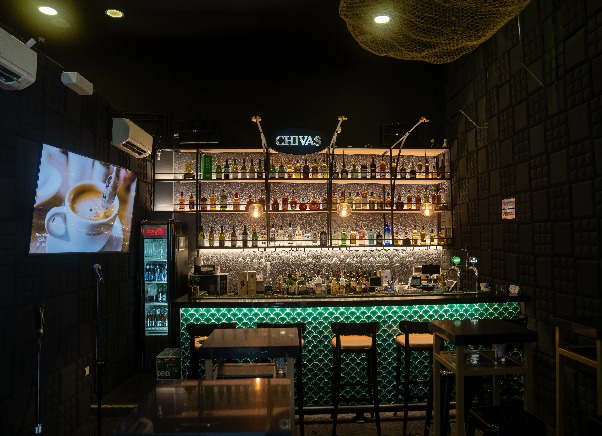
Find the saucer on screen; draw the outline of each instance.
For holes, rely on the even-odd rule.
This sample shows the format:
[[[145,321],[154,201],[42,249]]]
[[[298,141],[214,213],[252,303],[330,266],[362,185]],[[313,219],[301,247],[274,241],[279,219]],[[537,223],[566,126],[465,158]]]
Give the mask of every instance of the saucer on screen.
[[[86,248],[73,247],[69,240],[61,239],[56,238],[48,234],[46,242],[46,253],[79,252],[88,252],[111,251],[121,251],[123,240],[123,232],[122,225],[118,216],[112,228],[112,232],[106,240],[106,235],[100,235],[96,238],[94,238]]]

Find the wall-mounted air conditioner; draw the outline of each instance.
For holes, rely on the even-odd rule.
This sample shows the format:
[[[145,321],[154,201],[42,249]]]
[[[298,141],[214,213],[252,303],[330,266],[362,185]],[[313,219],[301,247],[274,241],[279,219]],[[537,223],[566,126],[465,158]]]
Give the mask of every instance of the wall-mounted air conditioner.
[[[131,121],[131,120],[124,118],[113,118],[112,139],[112,144],[124,151],[138,158],[142,158],[148,156],[152,151],[153,137]]]
[[[20,90],[25,88],[35,82],[37,69],[37,53],[24,43],[0,27],[0,87],[9,90]]]

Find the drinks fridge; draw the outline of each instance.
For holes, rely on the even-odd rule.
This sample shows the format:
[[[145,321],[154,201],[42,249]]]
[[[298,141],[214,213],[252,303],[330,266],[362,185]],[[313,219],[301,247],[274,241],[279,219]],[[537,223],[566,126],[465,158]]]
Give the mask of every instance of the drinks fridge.
[[[142,281],[142,304],[143,308],[142,317],[143,324],[142,329],[143,367],[149,368],[154,366],[156,356],[167,347],[172,346],[173,338],[179,338],[177,315],[170,312],[171,301],[180,297],[186,293],[188,266],[188,253],[186,224],[182,222],[173,220],[164,221],[146,221],[142,223],[141,231],[142,253],[141,277]]]

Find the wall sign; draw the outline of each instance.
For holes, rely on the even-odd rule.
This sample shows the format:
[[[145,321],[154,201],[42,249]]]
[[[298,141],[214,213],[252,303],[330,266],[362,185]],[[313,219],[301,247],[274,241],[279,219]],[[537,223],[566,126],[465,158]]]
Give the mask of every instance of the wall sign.
[[[328,144],[321,133],[315,130],[300,128],[291,128],[278,131],[273,134],[269,143],[270,148],[278,152],[300,155],[308,154],[318,152],[326,148]]]
[[[515,197],[511,198],[502,199],[502,219],[511,219],[511,220],[515,219]]]

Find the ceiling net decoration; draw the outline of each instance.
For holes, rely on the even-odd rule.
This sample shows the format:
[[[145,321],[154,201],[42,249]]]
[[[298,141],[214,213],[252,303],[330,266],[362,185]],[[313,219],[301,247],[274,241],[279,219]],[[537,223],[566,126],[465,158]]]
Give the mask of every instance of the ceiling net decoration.
[[[358,0],[341,0],[338,13],[345,21],[350,32],[356,41],[365,49],[377,55],[407,60],[425,61],[434,64],[443,64],[451,62],[475,49],[493,35],[524,8],[531,0],[386,0],[380,1]],[[387,15],[391,20],[385,24],[376,24],[374,18],[379,15]]]

